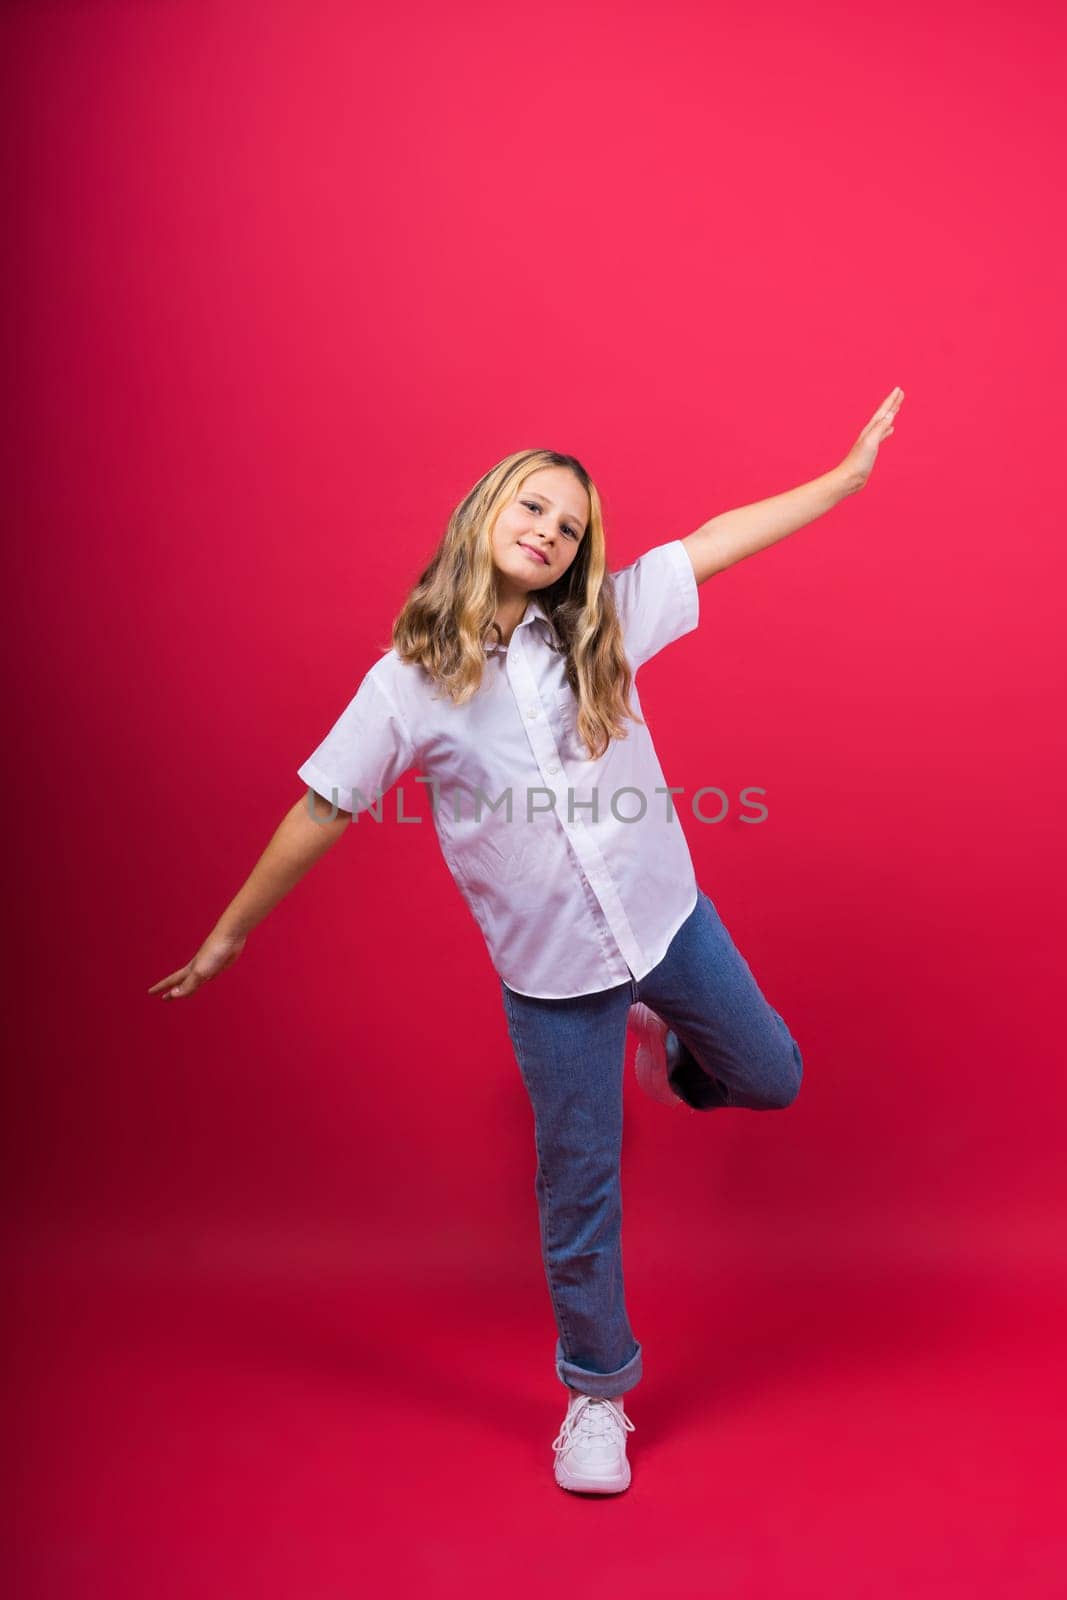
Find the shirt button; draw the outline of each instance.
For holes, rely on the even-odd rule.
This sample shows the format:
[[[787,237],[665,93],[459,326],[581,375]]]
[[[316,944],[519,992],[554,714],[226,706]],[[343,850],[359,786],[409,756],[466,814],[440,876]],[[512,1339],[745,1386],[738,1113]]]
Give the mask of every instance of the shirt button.
[[[554,775],[558,774],[560,769],[557,765],[550,765],[547,770],[550,775]]]
[[[531,707],[528,711],[528,718],[532,720],[537,718],[540,714],[539,708]]]

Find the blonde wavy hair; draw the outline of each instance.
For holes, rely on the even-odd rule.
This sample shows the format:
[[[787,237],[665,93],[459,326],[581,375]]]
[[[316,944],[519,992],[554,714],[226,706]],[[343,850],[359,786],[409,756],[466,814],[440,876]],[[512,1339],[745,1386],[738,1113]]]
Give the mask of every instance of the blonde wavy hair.
[[[519,495],[528,476],[545,466],[568,468],[587,491],[590,509],[588,524],[571,566],[556,582],[533,595],[553,624],[565,659],[567,676],[578,703],[578,732],[593,760],[604,754],[612,738],[627,738],[624,719],[645,723],[629,702],[633,676],[624,648],[607,561],[601,501],[590,475],[575,457],[546,449],[526,449],[509,454],[484,474],[453,511],[437,550],[414,585],[392,627],[392,646],[405,662],[418,663],[458,706],[473,697],[481,683],[486,659],[485,646],[495,626],[496,577],[491,540],[499,512]]]

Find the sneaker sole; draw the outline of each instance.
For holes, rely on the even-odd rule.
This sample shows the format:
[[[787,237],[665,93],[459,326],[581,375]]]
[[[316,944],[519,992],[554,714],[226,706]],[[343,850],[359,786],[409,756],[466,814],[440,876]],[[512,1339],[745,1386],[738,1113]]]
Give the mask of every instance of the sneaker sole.
[[[564,1469],[555,1471],[555,1480],[558,1486],[571,1493],[611,1494],[623,1492],[631,1485],[631,1471],[627,1460],[624,1475],[621,1479],[594,1479],[570,1474]]]
[[[642,1015],[646,1009],[641,1003],[636,1003],[631,1009],[630,1027],[638,1041],[635,1059],[635,1074],[642,1090],[652,1099],[671,1108],[692,1109],[672,1088],[668,1079],[664,1038],[657,1024],[649,1025]]]

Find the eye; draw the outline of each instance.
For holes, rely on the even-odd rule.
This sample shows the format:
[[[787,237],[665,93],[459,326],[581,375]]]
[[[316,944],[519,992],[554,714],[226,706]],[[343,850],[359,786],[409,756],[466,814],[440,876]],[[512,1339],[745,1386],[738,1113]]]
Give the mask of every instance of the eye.
[[[540,512],[541,508],[536,502],[522,501],[522,505],[534,511]],[[576,540],[578,537],[577,531],[567,525],[563,525],[563,530],[567,533],[569,537]]]

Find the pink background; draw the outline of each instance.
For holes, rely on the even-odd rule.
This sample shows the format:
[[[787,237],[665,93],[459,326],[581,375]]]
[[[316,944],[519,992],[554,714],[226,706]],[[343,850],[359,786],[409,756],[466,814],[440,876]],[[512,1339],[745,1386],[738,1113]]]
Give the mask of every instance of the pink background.
[[[1053,1594],[1067,1563],[1056,1515],[1065,1283],[1063,972],[1062,16],[1056,8],[844,7],[298,5],[16,5],[3,14],[8,360],[8,704],[11,1034],[7,1221],[12,1280],[13,1573],[24,1596],[123,1595],[334,1596],[372,1578],[428,1594],[549,1591],[563,1569],[591,1593],[777,1595]],[[669,783],[766,788],[767,822],[701,825],[682,807],[698,877],[805,1054],[805,1085],[789,1114],[675,1117],[642,1097],[627,1062],[624,1243],[629,1307],[647,1367],[632,1400],[634,1485],[610,1513],[555,1489],[548,1447],[564,1405],[537,1236],[532,1125],[486,948],[439,855],[424,786],[401,781],[411,827],[361,820],[252,936],[237,966],[189,1001],[165,1005],[146,988],[190,959],[302,788],[294,774],[356,689],[459,498],[507,451],[542,444],[579,455],[603,493],[613,567],[724,512],[827,472],[896,383],[907,398],[867,489],[809,527],[701,586],[699,627],[642,671],[640,691]],[[607,1544],[587,1519],[614,1516]]]

